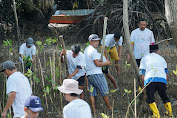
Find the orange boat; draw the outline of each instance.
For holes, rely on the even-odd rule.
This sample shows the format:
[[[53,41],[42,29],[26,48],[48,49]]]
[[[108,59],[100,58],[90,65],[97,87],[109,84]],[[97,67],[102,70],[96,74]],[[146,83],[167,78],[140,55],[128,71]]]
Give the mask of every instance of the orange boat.
[[[94,12],[94,9],[80,9],[76,10],[57,10],[54,15],[53,14],[49,22],[52,23],[62,23],[67,24],[78,23],[86,18],[89,14]]]

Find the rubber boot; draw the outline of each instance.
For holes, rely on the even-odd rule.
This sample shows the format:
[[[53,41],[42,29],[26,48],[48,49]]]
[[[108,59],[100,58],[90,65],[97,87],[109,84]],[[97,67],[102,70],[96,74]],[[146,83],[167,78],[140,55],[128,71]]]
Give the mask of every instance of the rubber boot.
[[[150,104],[149,105],[153,113],[153,117],[158,118],[160,118],[159,110],[158,109],[155,102],[154,102]]]
[[[171,102],[166,103],[164,104],[166,109],[167,109],[167,113],[166,114],[170,117],[172,117],[172,111]]]

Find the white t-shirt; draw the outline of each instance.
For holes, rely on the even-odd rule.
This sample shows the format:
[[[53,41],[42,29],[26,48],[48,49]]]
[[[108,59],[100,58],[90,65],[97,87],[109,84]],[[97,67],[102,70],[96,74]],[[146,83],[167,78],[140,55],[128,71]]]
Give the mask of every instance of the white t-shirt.
[[[103,62],[106,62],[107,61],[104,55],[103,57]],[[98,53],[98,55],[101,59],[101,53]]]
[[[96,59],[100,60],[100,57],[98,52],[93,46],[89,45],[84,51],[86,66],[86,75],[99,74],[103,73],[102,72],[102,71],[101,67],[97,67],[94,62],[94,60],[98,60]]]
[[[117,44],[119,45],[117,46],[122,46],[123,39],[121,35],[119,42],[118,40],[118,42],[115,42],[114,38],[114,34],[109,34],[105,36],[105,46],[108,47],[112,48],[113,47]],[[103,44],[103,40],[102,39],[101,44]]]
[[[86,75],[85,74],[85,65],[86,67],[85,60],[85,55],[81,52],[80,51],[78,56],[74,58],[72,55],[72,51],[70,50],[68,51],[67,52],[67,59],[69,71],[70,75],[71,74],[75,71],[78,65],[82,67],[82,69],[79,69],[78,73],[73,76],[72,79],[77,80],[82,76]]]
[[[133,30],[131,34],[130,40],[132,41],[130,42],[134,42],[134,53],[135,59],[140,59],[148,54],[149,54],[149,46],[150,44],[155,42],[154,36],[152,31],[146,28],[144,28],[146,29],[142,31],[138,28],[134,30]]]
[[[32,57],[33,54],[34,56],[36,52],[36,48],[35,45],[31,46],[30,48],[26,47],[26,43],[23,43],[20,47],[19,54],[21,54],[27,57],[29,56],[31,60],[33,60]],[[20,61],[22,61],[22,59],[23,58],[19,57]]]
[[[31,96],[32,92],[29,82],[29,80],[20,72],[16,72],[14,73],[8,77],[7,84],[7,89],[6,94],[10,95],[10,92],[16,92],[16,96],[13,104],[12,104],[14,115],[14,117],[20,117],[24,116],[25,112],[24,111],[24,104],[26,99],[30,96]]]
[[[167,68],[167,64],[164,58],[161,56],[155,53],[151,53],[147,55],[148,56],[143,57],[140,63],[140,69],[144,69],[145,70],[145,74],[144,81],[147,81],[147,79],[152,78],[154,78],[155,76],[154,82],[161,82],[166,83],[166,78],[167,80],[165,70]],[[158,80],[155,79],[160,79]],[[156,78],[157,77],[159,78]]]
[[[64,118],[91,118],[91,112],[90,107],[87,102],[84,102],[86,101],[79,99],[75,99],[77,100],[72,100],[69,104],[64,107],[63,112]]]

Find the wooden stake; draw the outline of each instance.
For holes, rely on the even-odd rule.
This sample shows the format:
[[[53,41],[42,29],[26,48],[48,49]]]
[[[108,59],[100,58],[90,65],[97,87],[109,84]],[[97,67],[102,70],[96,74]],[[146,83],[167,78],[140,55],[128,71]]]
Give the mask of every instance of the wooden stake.
[[[102,38],[103,41],[101,53],[101,59],[99,59],[103,61],[103,58],[105,46],[105,38],[106,34],[107,24],[108,17],[106,17],[104,18],[104,22],[103,35],[103,40]]]
[[[136,79],[134,77],[134,98],[137,98],[136,97]],[[134,112],[135,118],[137,117],[136,104],[136,99],[135,99],[134,110],[135,114]]]
[[[64,59],[64,61],[66,65],[66,75],[70,74],[69,73],[68,69],[67,56],[65,54]],[[64,40],[62,35],[60,35],[59,38],[61,40],[62,46],[62,50],[65,50],[66,51]]]

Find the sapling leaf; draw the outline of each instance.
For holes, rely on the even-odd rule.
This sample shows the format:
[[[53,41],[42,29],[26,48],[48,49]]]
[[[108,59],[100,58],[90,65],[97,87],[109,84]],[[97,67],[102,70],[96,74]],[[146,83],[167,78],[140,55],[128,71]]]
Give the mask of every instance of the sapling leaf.
[[[91,84],[90,89],[87,90],[92,93],[94,89],[94,88]]]
[[[101,113],[102,118],[110,118],[110,117],[103,113]]]

